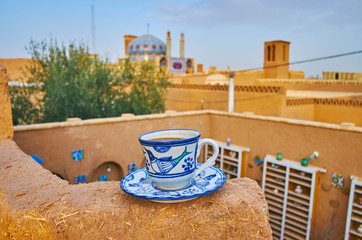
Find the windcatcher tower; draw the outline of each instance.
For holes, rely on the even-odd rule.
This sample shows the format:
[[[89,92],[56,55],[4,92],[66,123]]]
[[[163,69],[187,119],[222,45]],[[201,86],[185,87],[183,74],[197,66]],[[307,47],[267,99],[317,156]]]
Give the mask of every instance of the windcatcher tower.
[[[264,70],[265,78],[270,78],[289,79],[289,50],[290,42],[278,40],[274,41],[265,42],[264,47]]]

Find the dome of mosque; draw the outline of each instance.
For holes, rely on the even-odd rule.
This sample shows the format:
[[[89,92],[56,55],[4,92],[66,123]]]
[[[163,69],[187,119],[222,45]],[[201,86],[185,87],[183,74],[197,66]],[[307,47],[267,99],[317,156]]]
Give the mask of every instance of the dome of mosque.
[[[213,74],[206,77],[205,82],[205,84],[215,85],[217,84],[224,85],[228,85],[228,81],[227,77],[223,76],[225,75],[219,74]]]
[[[145,34],[131,41],[131,42],[128,47],[128,53],[132,55],[132,54],[136,54],[138,53],[142,54],[146,53],[151,54],[166,54],[166,44],[161,40],[154,36],[150,34]]]

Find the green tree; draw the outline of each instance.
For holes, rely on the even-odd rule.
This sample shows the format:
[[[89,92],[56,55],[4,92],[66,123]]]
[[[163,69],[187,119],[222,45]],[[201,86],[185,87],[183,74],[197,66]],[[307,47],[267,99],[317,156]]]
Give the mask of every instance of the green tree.
[[[113,87],[120,82],[114,81],[114,73],[108,65],[107,59],[104,61],[89,55],[88,48],[82,44],[77,45],[71,42],[68,47],[63,44],[60,48],[54,39],[49,42],[43,41],[39,43],[31,41],[28,50],[34,60],[29,70],[31,74],[30,82],[35,83],[41,83],[44,94],[43,100],[43,111],[42,122],[63,121],[67,118],[74,117],[78,117],[83,119],[113,116],[122,111],[122,102],[116,102],[123,96],[115,96],[116,92]],[[117,103],[119,104],[116,109],[113,105]]]
[[[15,108],[19,117],[14,124],[31,123],[35,121],[46,122],[63,121],[71,117],[78,117],[83,119],[119,116],[123,113],[145,114],[163,112],[165,108],[164,104],[166,89],[169,84],[167,73],[150,62],[135,63],[128,60],[115,64],[110,64],[107,59],[103,60],[90,55],[87,47],[83,44],[76,44],[72,42],[67,46],[63,45],[59,47],[56,40],[52,39],[48,42],[44,40],[40,42],[31,41],[27,49],[33,59],[32,64],[26,69],[30,74],[28,83],[38,87],[43,94],[41,101],[37,103],[37,109],[27,101],[33,90],[29,88],[18,92],[12,91],[13,112]],[[21,102],[34,115],[32,122],[28,120],[26,116],[16,109]]]
[[[13,121],[13,125],[18,125],[29,124],[39,122],[40,118],[40,113],[41,111],[39,107],[37,107],[37,101],[35,93],[37,92],[38,87],[31,85],[21,84],[19,81],[19,85],[15,85],[9,86],[9,92],[11,97],[12,117]]]
[[[147,114],[163,112],[165,111],[165,99],[167,87],[170,85],[167,72],[162,68],[157,68],[152,61],[146,61],[133,67],[129,60],[126,60],[124,64],[123,75],[126,79],[124,82],[126,87],[130,89],[128,96],[128,107],[127,111],[131,113],[137,114]]]

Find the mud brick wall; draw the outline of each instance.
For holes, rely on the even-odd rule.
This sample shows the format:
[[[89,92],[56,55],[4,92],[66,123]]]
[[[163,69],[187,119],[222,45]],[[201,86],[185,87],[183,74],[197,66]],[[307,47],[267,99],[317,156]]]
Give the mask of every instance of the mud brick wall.
[[[8,88],[8,82],[6,69],[0,65],[0,138],[11,138],[13,137],[12,122],[12,117],[10,101],[9,93]]]
[[[0,239],[14,238],[19,239],[163,239],[271,239],[271,230],[269,224],[267,204],[260,188],[255,181],[248,178],[241,178],[227,181],[223,187],[212,193],[187,202],[172,204],[155,203],[128,195],[121,190],[118,181],[106,182],[95,182],[87,184],[72,185],[54,175],[21,151],[13,140],[3,139],[0,143]]]

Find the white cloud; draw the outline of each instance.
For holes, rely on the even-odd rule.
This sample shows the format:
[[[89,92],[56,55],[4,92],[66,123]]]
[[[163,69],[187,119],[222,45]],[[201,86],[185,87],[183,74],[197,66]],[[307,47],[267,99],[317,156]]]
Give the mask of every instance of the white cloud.
[[[278,0],[274,1],[264,0],[247,1],[241,0],[194,0],[184,4],[179,2],[175,5],[174,1],[164,1],[161,7],[157,9],[158,13],[156,14],[160,19],[197,28],[198,27],[203,28],[207,27],[212,28],[223,26],[255,25],[269,27],[297,29],[297,30],[306,29],[313,29],[324,26],[362,25],[362,18],[360,12],[362,8],[362,1],[354,0],[343,1],[335,0],[321,0],[323,1],[302,0]]]

